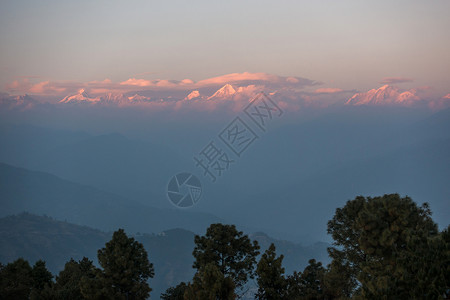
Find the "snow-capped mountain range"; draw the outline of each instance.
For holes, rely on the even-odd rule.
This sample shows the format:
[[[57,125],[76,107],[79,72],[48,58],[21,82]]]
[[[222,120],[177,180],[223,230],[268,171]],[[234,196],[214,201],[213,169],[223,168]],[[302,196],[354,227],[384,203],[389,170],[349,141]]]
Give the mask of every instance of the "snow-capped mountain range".
[[[80,89],[77,94],[69,95],[60,100],[59,103],[67,104],[82,103],[90,103],[111,104],[124,105],[138,103],[143,103],[152,101],[151,97],[148,97],[137,94],[137,93],[132,96],[126,96],[120,93],[108,93],[101,96],[91,97],[84,89]],[[201,95],[199,91],[195,90],[189,93],[187,96],[179,100],[185,100],[189,101],[196,100],[216,100],[231,99],[234,95],[238,93],[231,84],[226,84],[210,96],[208,97]]]
[[[259,92],[264,90],[264,86],[247,85],[249,86],[241,86],[226,84],[213,92],[209,89],[186,91],[186,97],[182,95],[183,91],[174,91],[174,94],[169,90],[163,93],[147,91],[123,94],[110,92],[105,94],[92,96],[84,89],[80,89],[77,93],[66,96],[57,103],[65,105],[71,104],[76,105],[80,104],[95,105],[128,106],[139,104],[167,104],[180,102],[180,104],[185,103],[195,103],[201,106],[203,102],[205,106],[214,105],[215,102],[224,104],[228,101],[232,101],[235,103],[251,99]],[[345,95],[335,96],[331,95],[327,97],[341,97],[338,103],[345,104],[349,106],[414,106],[420,105],[427,106],[432,109],[440,109],[450,106],[450,94],[444,96],[440,98],[428,99],[424,95],[421,89],[400,90],[397,86],[384,85],[379,88],[357,93],[345,100]],[[272,93],[264,91],[278,101],[284,101],[286,105],[293,104],[299,107],[317,106],[317,107],[325,107],[328,105],[316,106],[320,99],[311,97],[318,95],[313,93],[296,93],[295,91],[283,90],[282,92]],[[0,106],[11,108],[30,108],[41,102],[28,95],[16,96],[5,94],[0,94]]]
[[[131,96],[126,96],[121,93],[108,93],[104,95],[95,97],[91,97],[84,89],[80,89],[77,94],[64,97],[59,103],[69,104],[80,103],[93,103],[112,104],[123,105],[136,103],[147,102],[151,100],[149,97],[142,96],[138,94]]]
[[[367,92],[359,93],[352,96],[346,103],[348,105],[411,105],[420,100],[416,90],[412,90],[406,91],[401,92],[398,88],[389,85],[385,85],[377,89],[372,89]]]
[[[77,94],[64,97],[60,102],[61,103],[70,103],[89,102],[99,102],[100,100],[101,99],[97,97],[95,98],[91,98],[84,89],[80,89]]]

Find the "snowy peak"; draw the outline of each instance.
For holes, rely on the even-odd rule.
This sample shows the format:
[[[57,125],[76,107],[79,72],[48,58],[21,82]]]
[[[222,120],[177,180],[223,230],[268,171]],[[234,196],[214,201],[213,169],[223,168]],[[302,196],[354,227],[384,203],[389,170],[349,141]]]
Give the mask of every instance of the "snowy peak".
[[[200,92],[197,90],[195,90],[193,91],[183,99],[185,100],[189,100],[196,99],[200,97],[201,97]]]
[[[111,102],[120,103],[128,100],[123,94],[119,93],[107,93],[106,95],[101,97],[101,100],[107,102]]]
[[[126,96],[121,93],[107,93],[101,96],[93,97],[89,96],[84,89],[80,89],[77,94],[68,96],[61,100],[60,103],[92,103],[108,105],[113,105],[124,106],[137,103],[149,102],[151,97],[147,97],[136,94],[133,96]]]
[[[346,103],[348,105],[410,105],[421,99],[416,95],[416,90],[411,90],[402,92],[396,87],[388,85],[384,85],[377,89],[372,89],[366,92],[362,93],[358,93],[352,96]]]
[[[89,97],[87,93],[84,89],[80,89],[78,92],[78,95],[80,95],[86,98],[90,98]]]
[[[100,101],[100,98],[92,98],[88,95],[84,89],[80,89],[77,94],[64,97],[61,101],[58,102],[63,103],[70,103],[89,102],[96,102]]]
[[[138,94],[134,94],[136,95],[130,96],[128,98],[129,102],[133,103],[142,102],[150,101],[151,100],[150,97],[146,97]]]
[[[208,98],[208,100],[214,98],[227,98],[233,96],[236,92],[236,90],[229,84],[227,84],[225,85],[214,93],[213,95]]]

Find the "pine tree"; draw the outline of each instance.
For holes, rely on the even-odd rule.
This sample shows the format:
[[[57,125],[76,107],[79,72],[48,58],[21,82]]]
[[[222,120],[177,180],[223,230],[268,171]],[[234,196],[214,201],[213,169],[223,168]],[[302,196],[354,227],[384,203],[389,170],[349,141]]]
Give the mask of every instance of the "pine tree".
[[[83,278],[82,287],[82,293],[86,298],[93,299],[122,299],[131,300],[148,299],[151,289],[146,281],[154,276],[153,264],[149,262],[147,254],[142,244],[127,236],[122,228],[120,229],[113,233],[113,237],[103,248],[98,251],[98,257],[99,263],[103,270],[96,270],[95,279],[90,279]]]
[[[431,218],[431,212],[427,204],[418,207],[409,197],[401,198],[397,193],[380,197],[369,198],[359,197],[350,201],[342,208],[338,208],[334,217],[328,224],[328,231],[334,239],[334,247],[329,249],[329,253],[333,260],[348,268],[350,281],[356,281],[360,287],[360,291],[354,290],[363,298],[368,299],[399,298],[418,298],[423,299],[424,295],[420,293],[415,295],[410,295],[417,283],[409,270],[415,250],[411,250],[416,247],[422,248],[427,254],[432,256],[425,242],[438,236],[437,226]],[[416,246],[412,244],[416,240]],[[423,246],[419,246],[421,242]]]
[[[249,278],[254,278],[254,268],[256,264],[256,257],[259,253],[259,247],[256,241],[251,242],[247,235],[244,235],[242,231],[237,231],[234,225],[213,224],[208,228],[205,236],[195,236],[195,247],[193,253],[195,259],[193,267],[200,270],[210,264],[214,265],[223,274],[224,278],[231,278],[238,289],[242,288]]]
[[[188,286],[187,285],[185,282],[181,282],[181,283],[176,286],[177,287],[171,287],[167,289],[164,293],[162,293],[160,298],[163,300],[184,300],[184,295],[186,291]]]
[[[33,281],[32,289],[30,295],[30,299],[34,300],[41,299],[45,299],[41,294],[45,288],[49,288],[52,284],[53,275],[48,270],[44,261],[39,259],[32,268],[31,274]]]
[[[323,299],[324,295],[324,280],[325,268],[323,267],[321,262],[316,262],[315,259],[311,259],[308,266],[304,270],[301,275],[301,280],[302,292],[304,296],[304,299]]]
[[[82,279],[94,278],[97,270],[98,270],[88,258],[85,257],[78,262],[72,259],[70,259],[65,265],[63,270],[56,277],[54,284],[45,288],[41,293],[42,297],[45,299],[61,299],[74,300],[87,299],[81,294]]]
[[[234,280],[229,276],[225,276],[214,263],[209,263],[209,264],[202,266],[194,276],[193,283],[188,285],[184,295],[184,300],[232,300],[236,298]]]
[[[31,290],[33,286],[33,282],[32,269],[30,265],[27,261],[22,258],[20,258],[15,261],[4,266],[0,274],[0,299],[7,299],[16,300],[28,299],[30,295]]]
[[[256,295],[256,299],[262,299],[273,300],[284,299],[286,292],[287,284],[286,279],[284,276],[285,269],[282,267],[282,263],[284,256],[282,255],[276,258],[276,249],[274,244],[272,243],[262,256],[257,266],[256,270],[258,287],[258,291]]]

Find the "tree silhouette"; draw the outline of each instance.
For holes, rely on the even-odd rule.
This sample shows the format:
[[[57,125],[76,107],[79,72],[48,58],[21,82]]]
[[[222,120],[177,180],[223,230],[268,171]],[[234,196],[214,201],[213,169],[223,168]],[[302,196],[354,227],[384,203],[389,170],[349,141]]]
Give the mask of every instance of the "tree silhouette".
[[[22,258],[20,258],[15,261],[6,265],[1,271],[0,276],[0,298],[3,299],[20,300],[24,299],[28,299],[33,285],[32,269],[30,265],[27,261]]]
[[[410,295],[417,283],[411,269],[415,255],[413,249],[423,249],[425,255],[438,258],[429,252],[428,241],[438,236],[437,226],[431,218],[431,212],[426,203],[420,207],[408,197],[401,198],[397,193],[373,198],[357,197],[353,200],[347,202],[343,208],[338,208],[334,217],[328,223],[328,231],[334,239],[334,246],[329,249],[330,256],[342,266],[346,266],[349,272],[344,275],[349,276],[351,281],[357,281],[361,287],[357,292],[361,297],[370,299],[389,298],[405,299],[410,298],[424,298],[423,294]],[[441,286],[439,294],[444,294],[446,286]],[[426,285],[436,279],[429,278]]]
[[[286,293],[287,283],[286,279],[284,276],[285,269],[282,267],[282,263],[284,256],[282,255],[276,258],[276,248],[273,242],[261,257],[260,261],[258,262],[256,270],[258,287],[258,291],[256,295],[256,299],[271,299],[273,300],[284,299]]]
[[[52,283],[53,275],[48,270],[44,261],[39,259],[33,266],[31,271],[32,281],[33,279],[32,289],[30,295],[30,299],[34,300],[35,299],[44,299],[42,294],[45,288],[49,288],[53,282]]]
[[[193,279],[193,283],[188,285],[184,295],[184,300],[232,300],[236,298],[234,280],[229,276],[225,276],[214,263],[210,263],[205,266],[202,266],[198,272],[195,275]]]
[[[184,300],[184,295],[188,286],[187,285],[185,282],[182,282],[175,287],[171,287],[167,289],[164,293],[162,293],[160,298],[163,300]]]
[[[220,224],[211,224],[207,230],[205,236],[195,236],[195,247],[193,253],[195,259],[193,267],[200,270],[210,264],[216,266],[218,271],[222,273],[225,278],[230,277],[233,281],[236,288],[241,288],[247,282],[248,278],[254,278],[254,269],[256,262],[256,257],[259,253],[259,244],[255,241],[251,242],[247,235],[244,235],[242,231],[238,231],[234,225],[224,225]]]
[[[83,278],[82,289],[82,293],[86,298],[93,299],[125,299],[129,300],[148,299],[151,289],[146,281],[154,276],[153,264],[149,262],[147,254],[142,244],[127,236],[122,228],[117,231],[114,232],[111,241],[107,242],[104,248],[98,250],[98,260],[102,270],[95,271],[95,279],[89,279]]]

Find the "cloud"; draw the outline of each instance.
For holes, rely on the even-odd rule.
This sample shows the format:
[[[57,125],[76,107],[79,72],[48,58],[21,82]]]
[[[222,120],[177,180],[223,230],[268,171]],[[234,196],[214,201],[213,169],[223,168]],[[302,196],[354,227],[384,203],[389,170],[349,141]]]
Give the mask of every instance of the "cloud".
[[[243,73],[233,73],[201,80],[197,82],[197,86],[201,86],[222,85],[228,83],[244,82],[253,81],[261,81],[272,82],[278,80],[278,76],[268,74],[264,73],[253,73],[245,72]]]
[[[242,73],[233,73],[220,76],[198,81],[195,85],[198,87],[203,87],[219,85],[223,85],[227,83],[233,84],[250,85],[263,85],[267,87],[275,88],[303,88],[307,86],[311,86],[319,84],[318,82],[311,80],[299,77],[286,77],[280,76],[264,73],[253,73],[246,72]]]
[[[154,84],[152,80],[147,80],[141,79],[131,78],[127,80],[119,83],[121,84],[119,85],[129,85],[134,86],[145,87],[154,86]]]
[[[189,89],[193,90],[203,88],[214,88],[222,86],[228,83],[241,87],[253,85],[262,87],[269,90],[274,90],[289,89],[300,90],[306,87],[319,84],[318,82],[300,77],[286,77],[263,73],[255,73],[246,72],[242,73],[233,73],[205,79],[196,82],[188,78],[182,80],[156,79],[130,78],[120,82],[113,82],[109,79],[105,79],[101,81],[80,82],[58,81],[45,81],[37,82],[29,77],[22,77],[15,80],[6,86],[6,91],[13,94],[24,94],[26,93],[40,95],[55,95],[66,96],[77,91],[82,88],[92,94],[113,93],[122,93],[147,90],[157,90],[164,91],[177,90],[181,91]]]
[[[412,78],[402,77],[384,77],[380,82],[380,84],[396,84],[409,82],[413,82],[413,80]]]
[[[11,93],[32,94],[50,95],[59,94],[67,92],[67,87],[64,86],[64,83],[47,81],[44,81],[36,83],[33,83],[28,79],[32,77],[21,77],[19,80],[15,80],[6,86],[6,90]]]
[[[428,103],[428,107],[433,110],[438,110],[445,109],[450,107],[450,92],[439,99],[437,99],[433,100]]]
[[[345,91],[339,88],[319,88],[314,91],[314,93],[319,94],[331,94],[344,92]]]
[[[56,94],[64,92],[67,90],[65,87],[57,87],[59,86],[53,84],[49,81],[45,81],[32,85],[29,89],[29,91],[34,94]]]

